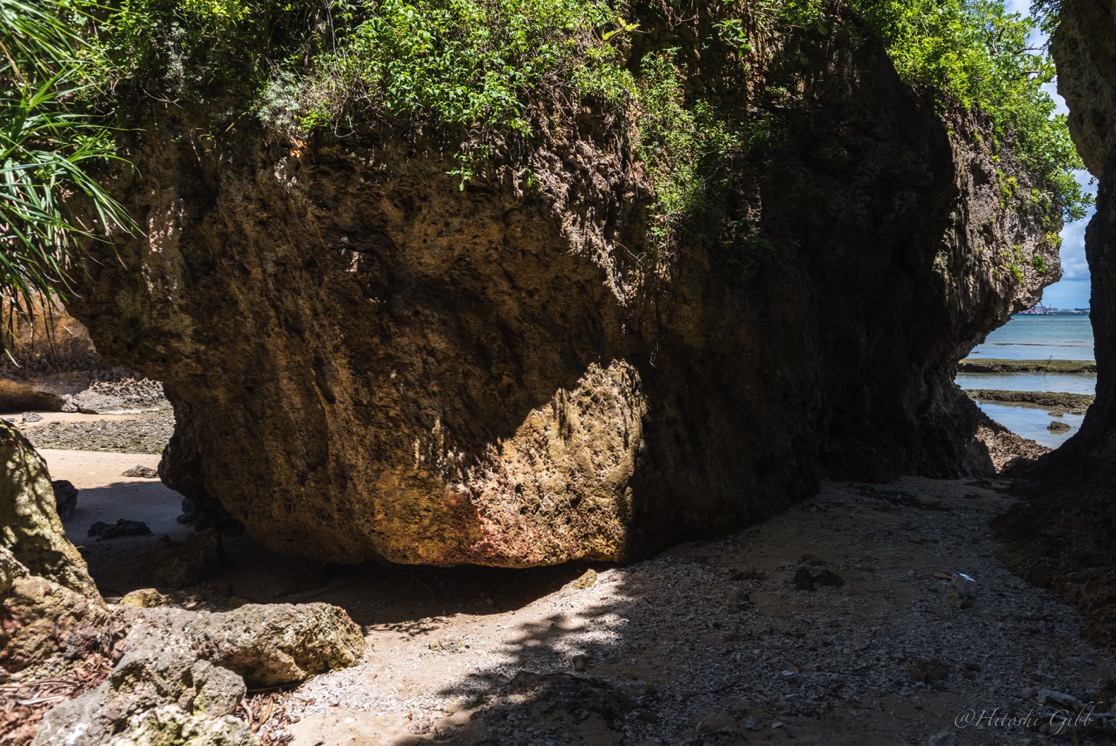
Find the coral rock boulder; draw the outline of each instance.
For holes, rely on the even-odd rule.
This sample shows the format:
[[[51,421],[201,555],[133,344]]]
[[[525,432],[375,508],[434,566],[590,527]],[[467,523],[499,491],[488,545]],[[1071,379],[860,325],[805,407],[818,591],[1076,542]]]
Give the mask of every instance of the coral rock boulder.
[[[771,147],[727,164],[723,184],[705,195],[712,218],[695,211],[667,247],[658,246],[652,183],[638,156],[639,111],[609,117],[580,108],[533,112],[536,137],[495,156],[490,168],[463,186],[446,141],[384,121],[361,121],[343,138],[323,132],[298,143],[246,116],[217,127],[230,101],[165,109],[146,98],[138,105],[130,154],[141,166],[115,185],[146,234],[116,241],[114,260],[92,263],[70,310],[86,324],[101,354],[166,383],[178,423],[159,473],[199,514],[224,509],[271,549],[334,561],[529,566],[576,560],[623,560],[682,539],[723,532],[773,515],[815,488],[822,472],[876,479],[904,470],[939,475],[992,472],[988,451],[977,439],[979,413],[952,384],[952,367],[979,339],[1057,278],[1057,258],[1035,216],[1003,201],[994,174],[1012,164],[992,162],[969,122],[946,122],[898,78],[882,50],[836,31],[829,41],[805,34],[784,63],[713,71],[719,57],[697,50],[716,19],[701,15],[639,36],[694,41],[677,55],[709,87],[695,93],[745,112],[767,108]],[[1014,255],[1045,258],[1009,270]]]

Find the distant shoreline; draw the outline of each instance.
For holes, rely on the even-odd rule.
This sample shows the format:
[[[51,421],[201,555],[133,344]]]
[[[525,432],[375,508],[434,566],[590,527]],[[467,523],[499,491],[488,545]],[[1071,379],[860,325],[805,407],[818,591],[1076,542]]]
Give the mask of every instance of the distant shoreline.
[[[966,394],[971,398],[985,402],[1007,404],[1032,404],[1053,409],[1067,414],[1084,414],[1086,410],[1094,401],[1094,395],[1053,392],[1009,391],[1001,390],[965,390]]]
[[[1096,373],[1096,362],[1092,360],[1020,360],[967,358],[959,362],[957,372],[962,373]]]

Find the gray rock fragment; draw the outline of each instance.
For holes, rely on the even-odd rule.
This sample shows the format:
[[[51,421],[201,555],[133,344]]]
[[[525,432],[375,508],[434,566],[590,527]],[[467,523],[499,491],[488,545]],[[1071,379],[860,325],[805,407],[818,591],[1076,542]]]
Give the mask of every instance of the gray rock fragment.
[[[75,509],[79,492],[73,484],[67,480],[52,480],[52,485],[56,503],[56,507],[59,519],[63,521],[68,520],[72,515]]]
[[[1038,701],[1042,704],[1068,709],[1077,712],[1085,710],[1086,706],[1082,701],[1071,695],[1063,692],[1049,689],[1040,689],[1038,693]]]
[[[364,641],[358,626],[338,607],[317,603],[302,605],[249,605],[230,612],[212,613],[169,608],[124,610],[120,618],[132,628],[117,650],[123,654],[105,682],[87,694],[59,705],[45,716],[33,745],[42,746],[65,743],[71,746],[190,744],[194,746],[230,746],[255,742],[246,724],[232,717],[246,693],[246,680],[260,686],[302,681],[316,673],[355,663],[363,653]]]
[[[220,533],[212,528],[187,536],[182,542],[166,536],[160,538],[151,552],[145,577],[152,584],[159,587],[182,588],[194,585],[219,576],[224,565],[224,550]]]

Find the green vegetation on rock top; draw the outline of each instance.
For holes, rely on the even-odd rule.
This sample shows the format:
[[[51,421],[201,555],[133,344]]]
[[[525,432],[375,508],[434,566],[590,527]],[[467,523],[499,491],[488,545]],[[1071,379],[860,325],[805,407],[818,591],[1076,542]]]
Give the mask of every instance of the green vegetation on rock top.
[[[688,71],[630,54],[631,39],[646,32],[615,0],[334,0],[328,3],[305,0],[129,0],[99,15],[100,60],[91,67],[100,71],[102,85],[137,83],[144,91],[163,86],[163,94],[213,96],[232,85],[252,85],[255,111],[265,124],[297,140],[324,126],[347,132],[350,117],[393,117],[457,141],[461,176],[468,178],[506,138],[532,135],[532,107],[545,100],[604,109],[634,106],[648,118],[640,129],[645,159],[675,151],[666,145],[684,138],[693,124],[715,122],[708,104],[662,95],[680,84]],[[1081,217],[1088,203],[1071,172],[1082,164],[1044,86],[1055,74],[1050,58],[1028,47],[1032,20],[1006,12],[1001,0],[853,0],[851,5],[886,48],[900,74],[915,87],[932,90],[943,109],[974,111],[991,123],[993,155],[1007,149],[1039,187],[1028,195],[1051,223]],[[826,34],[847,22],[839,9],[819,0],[722,0],[703,9],[717,19],[713,41],[750,55],[761,46],[758,38],[782,29]],[[706,150],[725,150],[726,129],[708,142],[689,143],[689,159],[649,161],[662,221],[671,222],[672,211],[692,197],[694,181],[687,172]],[[691,11],[689,0],[672,0],[665,7]],[[668,113],[677,130],[664,129]]]
[[[1031,18],[1007,12],[1001,0],[853,0],[855,4],[884,43],[900,75],[915,86],[934,89],[942,106],[977,112],[989,118],[994,136],[993,153],[998,153],[1002,145],[1008,145],[1026,171],[1036,177],[1040,190],[1035,199],[1051,222],[1063,218],[1074,221],[1083,218],[1092,199],[1081,191],[1072,170],[1085,168],[1071,140],[1064,115],[1055,115],[1055,103],[1043,87],[1055,78],[1054,63],[1044,51],[1031,48],[1028,37],[1037,25]]]
[[[731,75],[748,76],[791,35],[878,37],[906,81],[933,94],[944,112],[973,111],[992,131],[989,153],[1030,174],[1033,187],[1018,197],[1039,210],[1052,236],[1063,218],[1080,218],[1088,203],[1071,172],[1081,165],[1063,120],[1052,115],[1054,104],[1042,88],[1055,74],[1050,60],[1026,46],[1032,21],[1006,12],[1000,0],[853,0],[849,6],[865,20],[859,24],[841,6],[820,0],[723,0],[708,4],[674,0],[656,6],[610,0],[116,0],[105,6],[91,0],[52,0],[53,16],[76,28],[89,43],[73,45],[66,54],[106,109],[157,101],[208,105],[216,133],[255,119],[296,143],[325,128],[343,136],[364,122],[379,120],[430,138],[457,156],[462,184],[519,141],[530,140],[558,109],[572,117],[586,105],[605,121],[635,123],[636,155],[643,163],[653,190],[651,244],[669,245],[682,218],[693,210],[721,162],[772,138],[773,118],[741,104],[734,113],[719,110],[687,77],[701,73],[669,44],[683,42],[641,25],[655,12],[705,18],[709,38],[698,39],[704,59],[732,58]],[[46,152],[86,155],[91,139],[72,128],[65,141],[47,141]],[[70,100],[56,80],[47,90],[58,100]],[[16,107],[8,107],[4,123],[17,122]]]
[[[611,3],[580,0],[446,0],[411,2],[383,0],[358,6],[338,2],[332,43],[318,54],[306,69],[285,71],[269,80],[261,96],[260,119],[297,138],[322,125],[337,127],[358,110],[363,117],[378,115],[408,120],[414,128],[438,127],[460,142],[458,174],[465,180],[487,159],[493,146],[510,137],[530,137],[534,132],[531,107],[546,97],[574,104],[587,100],[603,108],[627,105],[637,93],[632,75],[625,69],[617,49],[604,40],[626,29]]]

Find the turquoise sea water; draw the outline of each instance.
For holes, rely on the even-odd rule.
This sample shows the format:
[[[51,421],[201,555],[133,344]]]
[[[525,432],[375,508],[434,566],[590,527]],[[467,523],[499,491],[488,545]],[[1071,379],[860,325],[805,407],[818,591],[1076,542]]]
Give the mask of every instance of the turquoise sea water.
[[[1095,374],[1059,374],[1025,373],[1006,374],[992,373],[963,373],[956,376],[956,382],[963,389],[982,389],[1020,391],[1044,391],[1083,394],[1091,394],[1095,392],[1096,378]]]
[[[978,402],[978,406],[991,418],[1022,437],[1030,439],[1050,448],[1056,448],[1067,440],[1081,425],[1085,415],[1066,414],[1061,417],[1054,417],[1049,414],[1049,408],[1024,404],[1020,405]],[[1051,421],[1060,421],[1070,426],[1070,431],[1056,434],[1046,429]]]
[[[1041,360],[1094,360],[1092,328],[1088,316],[1038,316],[1024,315],[1014,317],[1004,326],[991,333],[983,344],[972,351],[971,358],[987,358]],[[1083,415],[1065,415],[1057,419],[1049,414],[1049,408],[1035,406],[978,402],[978,406],[993,419],[1018,434],[1054,449],[1066,441],[1080,427]],[[989,389],[1091,394],[1095,391],[1096,374],[1060,374],[1018,373],[1014,374],[960,374],[955,381],[964,389]],[[1054,419],[1070,425],[1070,431],[1058,434],[1052,433],[1046,428]]]
[[[1074,360],[1094,360],[1092,327],[1088,316],[1043,316],[1021,315],[1012,317],[1007,324],[989,334],[985,342],[970,353],[971,357],[986,358],[1041,360],[1051,359]]]

